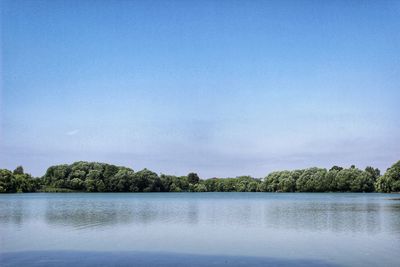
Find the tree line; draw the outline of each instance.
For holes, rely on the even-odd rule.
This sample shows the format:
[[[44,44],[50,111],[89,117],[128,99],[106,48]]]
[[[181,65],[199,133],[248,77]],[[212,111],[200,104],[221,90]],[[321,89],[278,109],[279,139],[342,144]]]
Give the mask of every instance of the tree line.
[[[130,168],[103,163],[79,161],[69,165],[65,164],[49,167],[43,177],[35,178],[25,173],[21,165],[13,171],[0,168],[0,193],[31,192],[154,192],[387,192],[400,192],[400,161],[396,162],[382,176],[378,168],[368,167],[363,170],[357,168],[353,165],[349,168],[334,166],[328,170],[324,168],[312,168],[289,171],[282,171],[272,172],[262,179],[249,176],[242,176],[234,178],[220,178],[200,179],[196,173],[190,173],[185,176],[158,174],[148,169],[144,169],[136,172]]]

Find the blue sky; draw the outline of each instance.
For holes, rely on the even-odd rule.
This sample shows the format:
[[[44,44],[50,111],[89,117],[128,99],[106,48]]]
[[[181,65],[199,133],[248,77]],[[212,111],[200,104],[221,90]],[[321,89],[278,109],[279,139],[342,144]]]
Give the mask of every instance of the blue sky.
[[[314,166],[328,167],[335,165],[364,167],[370,165],[385,169],[400,158],[400,1],[19,1],[1,1],[1,35],[0,168],[12,168],[21,164],[34,175],[42,175],[48,166],[81,160],[106,162],[133,167],[135,171],[146,167],[160,173],[182,175],[195,170],[202,177],[249,175],[261,177],[274,170],[302,168]]]

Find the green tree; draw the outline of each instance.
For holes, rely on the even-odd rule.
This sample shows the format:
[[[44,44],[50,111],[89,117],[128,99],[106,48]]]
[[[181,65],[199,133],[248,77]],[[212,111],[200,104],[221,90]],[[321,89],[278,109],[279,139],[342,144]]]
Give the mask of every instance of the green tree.
[[[182,189],[178,186],[173,183],[174,184],[171,184],[170,188],[170,192],[182,192]]]
[[[24,170],[22,166],[18,166],[13,172],[14,175],[20,174],[20,175],[24,174]]]
[[[376,189],[380,192],[384,192],[388,193],[393,192],[400,192],[400,161],[398,161],[389,168],[387,170],[383,176],[380,176],[376,182]]]
[[[143,169],[143,170],[137,172],[133,174],[130,190],[130,191],[137,192],[151,192],[155,190],[155,188],[160,188],[161,186],[161,181],[156,173],[153,172],[147,169]]]
[[[375,188],[374,187],[374,180],[371,174],[370,173],[365,171],[357,170],[350,184],[350,190],[353,192],[373,192]]]
[[[198,183],[200,179],[198,175],[195,173],[189,173],[187,177],[188,177],[188,182],[192,184],[196,184]]]
[[[0,169],[0,192],[5,193],[13,193],[17,191],[17,185],[12,172],[8,170],[4,169]]]
[[[78,161],[70,165],[58,165],[49,167],[43,177],[35,180],[31,175],[24,173],[23,168],[18,166],[13,172],[6,170],[0,170],[0,192],[4,193],[25,192],[33,192],[41,188],[60,189],[68,189],[93,192],[99,191],[122,192],[130,191],[135,192],[203,192],[207,191],[230,192],[267,192],[292,192],[296,191],[305,192],[346,191],[359,192],[371,192],[375,190],[382,192],[400,192],[400,161],[394,164],[381,177],[379,169],[368,166],[364,171],[357,169],[353,164],[348,170],[334,165],[329,171],[319,168],[312,168],[301,170],[272,172],[262,180],[247,176],[241,176],[234,178],[216,178],[201,180],[196,173],[191,173],[186,176],[159,175],[147,169],[135,173],[132,169],[103,163]]]
[[[326,169],[317,168],[313,167],[315,168],[310,168],[305,170],[296,182],[296,185],[297,191],[302,192],[323,192],[327,191],[329,187],[327,186],[326,181],[326,173],[327,173]]]
[[[194,192],[207,192],[207,190],[206,186],[202,183],[197,183],[196,185],[195,183]]]
[[[86,179],[84,183],[85,183],[85,187],[87,192],[94,192],[98,191],[96,189],[96,181],[93,179],[89,179],[91,178],[87,179]]]
[[[279,179],[277,187],[279,192],[294,192],[296,189],[296,181],[292,176],[291,172],[287,171],[282,171],[284,172],[280,172]]]
[[[339,171],[343,170],[343,167],[340,167],[335,165],[328,171],[332,171],[335,170],[335,171]]]
[[[280,172],[273,172],[269,174],[268,175],[264,180],[264,187],[265,191],[271,192],[275,192],[279,190],[279,187],[280,177],[282,173]]]
[[[366,172],[370,173],[373,180],[376,181],[380,176],[380,170],[378,168],[374,168],[370,166],[367,166],[365,169]]]
[[[99,192],[105,192],[106,190],[106,188],[104,182],[101,180],[97,180],[96,183],[96,190]]]
[[[135,192],[141,191],[139,190],[134,188],[134,183],[135,175],[134,171],[128,168],[120,168],[119,170],[111,179],[113,185],[113,189],[112,191],[122,192],[126,192],[130,191]]]
[[[84,188],[84,182],[79,178],[73,178],[70,182],[70,188],[74,190],[83,190]]]
[[[100,170],[96,170],[92,169],[94,170],[89,170],[88,175],[87,173],[86,179],[88,179],[97,180],[95,181],[102,179],[102,174]]]
[[[337,175],[343,168],[340,169],[332,168],[326,173],[325,180],[327,184],[327,191],[329,191],[333,192],[338,191],[337,186],[337,181],[336,177]]]
[[[204,181],[204,185],[205,185],[208,192],[213,192],[217,191],[217,178],[210,178],[212,179],[208,179]]]
[[[344,169],[338,172],[335,178],[335,182],[337,191],[346,192],[350,191],[357,192],[369,191],[371,189],[367,189],[373,187],[373,180],[370,174],[368,172],[366,176],[365,177],[364,173],[367,173],[355,168],[353,164],[349,169]],[[364,183],[362,182],[368,183],[366,185],[362,185],[359,183]],[[371,182],[372,180],[372,184],[371,186]]]

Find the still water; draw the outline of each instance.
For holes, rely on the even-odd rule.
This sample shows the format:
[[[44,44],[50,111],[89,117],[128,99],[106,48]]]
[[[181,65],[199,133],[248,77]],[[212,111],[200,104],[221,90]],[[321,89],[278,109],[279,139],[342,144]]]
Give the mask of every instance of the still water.
[[[57,194],[36,193],[0,195],[0,266],[7,266],[105,266],[109,265],[132,266],[272,266],[400,266],[400,204],[400,194],[371,194],[323,193],[319,194],[293,193],[106,193],[83,193]]]

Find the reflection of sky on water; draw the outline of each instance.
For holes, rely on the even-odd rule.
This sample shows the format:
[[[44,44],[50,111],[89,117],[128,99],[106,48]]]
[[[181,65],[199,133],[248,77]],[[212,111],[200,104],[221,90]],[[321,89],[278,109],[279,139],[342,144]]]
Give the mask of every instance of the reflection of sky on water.
[[[304,259],[267,258],[263,257],[246,257],[215,255],[200,255],[188,254],[166,253],[149,253],[127,252],[99,252],[87,251],[83,252],[69,251],[50,251],[36,252],[16,252],[0,254],[0,263],[4,263],[7,266],[27,266],[39,262],[41,267],[52,266],[78,266],[132,266],[133,261],[135,267],[161,266],[166,267],[184,267],[188,266],[195,267],[224,266],[246,267],[250,266],[259,267],[269,266],[280,267],[333,267],[337,265],[320,260]]]
[[[340,198],[336,199],[328,195],[328,201],[322,194],[315,199],[302,200],[300,195],[300,201],[281,200],[279,195],[269,194],[257,195],[257,198],[242,198],[239,194],[232,198],[212,199],[187,197],[183,194],[176,194],[176,198],[169,197],[163,200],[163,194],[152,194],[153,198],[144,197],[139,194],[125,194],[122,198],[113,194],[105,194],[103,198],[98,198],[98,193],[94,199],[89,195],[78,198],[70,198],[68,194],[61,198],[50,195],[46,198],[35,199],[33,194],[31,198],[5,197],[0,198],[0,223],[4,224],[21,226],[30,221],[40,221],[50,226],[62,227],[85,228],[136,224],[140,225],[161,224],[175,224],[190,225],[194,224],[265,228],[316,231],[349,232],[361,232],[371,234],[382,232],[395,233],[400,233],[400,204],[396,201],[389,201],[386,197],[374,195],[371,199],[364,195],[360,195],[359,199],[350,198],[346,201]]]
[[[285,203],[266,207],[266,215],[265,220],[267,225],[276,228],[288,228],[300,230],[343,232],[363,232],[371,234],[381,231],[383,208],[380,203],[360,203],[356,204],[346,203],[309,203],[305,205],[302,203]]]
[[[62,202],[56,203],[47,203],[45,214],[45,219],[48,224],[52,224],[64,226],[80,227],[105,226],[121,224],[140,224],[163,223],[174,223],[193,224],[197,223],[198,209],[198,205],[192,203],[174,204],[155,204],[147,202],[141,203],[132,203],[126,202],[122,203],[104,202],[81,201],[75,203],[71,202],[67,203]]]
[[[400,254],[400,202],[387,199],[387,195],[379,194],[268,194],[224,193],[188,194],[56,194],[0,195],[0,249],[4,251],[55,250],[107,250],[164,251],[182,253],[219,254],[287,258],[329,259],[334,262],[341,261],[354,265],[368,264],[379,259],[389,264]]]
[[[4,199],[0,199],[0,223],[5,224],[10,224],[21,225],[24,219],[28,218],[30,216],[27,213],[26,209],[24,209],[24,205],[23,201],[15,200],[17,201],[4,201]]]

